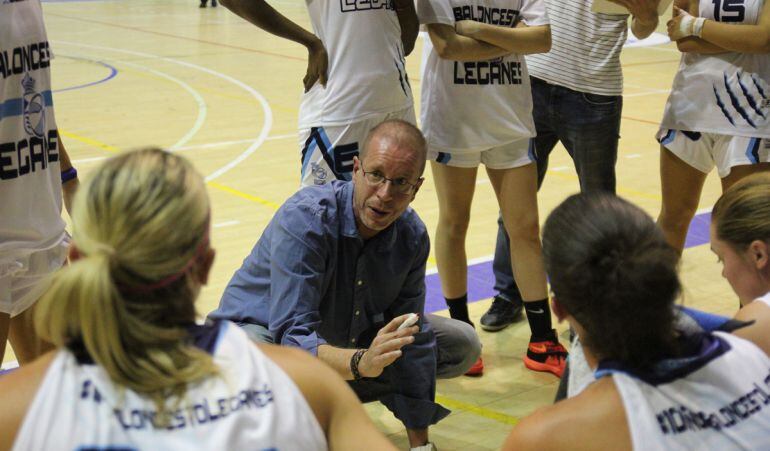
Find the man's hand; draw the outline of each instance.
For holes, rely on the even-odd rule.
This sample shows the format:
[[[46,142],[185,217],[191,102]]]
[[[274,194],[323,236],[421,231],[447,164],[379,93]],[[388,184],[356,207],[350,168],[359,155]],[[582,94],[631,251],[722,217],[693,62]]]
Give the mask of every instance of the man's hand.
[[[308,63],[306,75],[303,79],[304,89],[307,93],[317,81],[321,83],[321,85],[325,87],[327,82],[328,60],[328,54],[321,40],[317,38],[308,48]]]
[[[419,326],[414,326],[405,328],[399,331],[398,328],[407,318],[410,314],[405,314],[395,318],[378,331],[377,335],[366,352],[362,355],[358,368],[362,377],[377,377],[383,372],[384,368],[390,365],[402,355],[401,347],[414,342],[414,334],[419,331]]]

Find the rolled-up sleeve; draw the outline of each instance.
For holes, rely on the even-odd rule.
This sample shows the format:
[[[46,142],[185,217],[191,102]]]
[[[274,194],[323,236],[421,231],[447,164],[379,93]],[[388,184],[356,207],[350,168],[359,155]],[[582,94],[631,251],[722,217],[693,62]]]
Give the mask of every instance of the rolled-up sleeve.
[[[275,225],[271,239],[270,286],[271,302],[268,327],[278,344],[299,347],[317,356],[318,346],[327,343],[316,331],[321,321],[319,306],[322,299],[326,261],[328,252],[324,242],[324,231],[317,228],[323,227],[323,221],[317,216],[323,213],[305,205],[298,204],[287,207]]]
[[[415,336],[415,341],[402,349],[403,355],[387,368],[390,372],[390,380],[393,385],[393,393],[386,396],[381,400],[407,428],[422,429],[436,423],[448,415],[450,411],[435,402],[437,355],[435,335],[424,315],[425,291],[425,270],[430,247],[428,236],[426,232],[420,241],[420,251],[417,255],[397,300],[392,304],[391,313],[393,317],[408,313],[420,313],[420,330]]]

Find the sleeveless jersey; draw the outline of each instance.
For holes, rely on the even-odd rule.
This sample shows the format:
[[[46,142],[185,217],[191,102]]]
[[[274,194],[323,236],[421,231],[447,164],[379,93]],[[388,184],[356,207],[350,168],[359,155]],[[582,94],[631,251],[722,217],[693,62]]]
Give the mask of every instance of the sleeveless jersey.
[[[421,101],[421,127],[430,148],[438,151],[455,152],[485,150],[523,138],[535,136],[530,82],[525,60],[521,55],[513,54],[487,61],[458,62],[440,58],[431,44],[426,47],[429,52],[422,76]],[[454,27],[456,21],[469,19],[498,26],[514,28],[520,20],[530,26],[546,25],[548,21],[543,0],[418,0],[417,5],[421,24],[446,24]]]
[[[179,405],[169,404],[169,410],[158,413],[153,402],[128,390],[116,387],[105,372],[97,365],[85,363],[68,350],[61,350],[52,362],[23,422],[13,450],[76,449],[166,450],[213,449],[230,450],[244,449],[259,450],[327,450],[325,437],[313,413],[298,388],[286,374],[251,342],[243,331],[232,323],[223,321],[203,326],[197,326],[194,333],[196,346],[212,353],[221,374],[191,387]],[[159,418],[168,418],[167,422],[159,422]]]
[[[52,56],[44,26],[40,0],[22,0],[11,2],[0,2],[0,258],[18,250],[28,251],[52,248],[65,237],[65,224],[61,217],[62,200],[58,146],[58,132],[54,116],[49,66]]]
[[[679,70],[674,80],[672,90],[666,105],[661,127],[668,129],[714,133],[731,136],[770,138],[770,125],[768,121],[770,114],[770,55],[728,52],[722,54],[710,55],[687,53],[682,55]],[[742,0],[728,1],[700,0],[699,8],[700,16],[720,22],[736,24],[757,24],[764,4],[764,0]]]
[[[403,110],[413,105],[411,87],[405,70],[405,58],[401,36],[401,28],[391,0],[306,0],[313,31],[324,44],[328,53],[328,80],[325,88],[317,82],[303,97],[300,105],[299,129],[322,126],[345,125],[364,120],[373,115]]]
[[[770,449],[770,358],[760,349],[750,342],[723,332],[702,335],[698,354],[682,360],[685,364],[662,374],[641,376],[625,372],[622,368],[602,363],[597,371],[597,377],[610,375],[622,399],[634,450],[692,450],[696,449],[731,450],[742,449],[749,450]]]

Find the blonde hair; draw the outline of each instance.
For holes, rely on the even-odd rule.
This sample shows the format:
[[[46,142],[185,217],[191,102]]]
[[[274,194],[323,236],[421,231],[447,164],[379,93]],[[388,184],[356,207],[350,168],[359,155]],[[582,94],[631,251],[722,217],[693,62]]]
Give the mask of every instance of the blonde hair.
[[[726,242],[738,250],[744,250],[755,240],[770,242],[770,173],[764,172],[754,174],[741,180],[727,190],[720,198],[712,209],[712,221],[719,239]]]
[[[194,278],[202,256],[208,251],[209,203],[203,180],[187,160],[162,150],[152,148],[128,152],[107,161],[78,191],[73,208],[73,241],[81,257],[55,275],[51,287],[38,304],[35,319],[36,327],[41,336],[58,346],[84,349],[109,375],[116,384],[153,399],[159,411],[164,409],[169,398],[182,399],[188,384],[218,373],[211,356],[189,344],[189,328],[194,322],[196,314],[193,303],[200,285]]]

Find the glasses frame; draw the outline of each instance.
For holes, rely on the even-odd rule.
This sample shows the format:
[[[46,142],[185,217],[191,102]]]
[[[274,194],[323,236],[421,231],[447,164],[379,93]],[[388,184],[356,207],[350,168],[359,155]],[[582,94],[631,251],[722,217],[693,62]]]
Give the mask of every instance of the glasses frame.
[[[411,183],[405,179],[403,184],[396,183],[396,179],[389,178],[379,173],[380,180],[376,182],[372,182],[366,174],[377,176],[379,171],[366,171],[363,165],[362,161],[358,160],[365,180],[370,187],[377,187],[389,181],[391,185],[396,193],[403,195],[408,195],[414,193],[418,188],[422,179],[420,177],[416,183]],[[406,187],[406,191],[402,191],[402,187]]]

